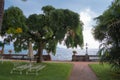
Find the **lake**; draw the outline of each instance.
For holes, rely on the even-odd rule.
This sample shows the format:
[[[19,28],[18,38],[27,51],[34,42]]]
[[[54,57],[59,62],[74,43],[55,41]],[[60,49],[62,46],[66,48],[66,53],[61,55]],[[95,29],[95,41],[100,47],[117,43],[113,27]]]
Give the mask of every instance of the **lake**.
[[[71,60],[72,59],[72,55],[73,55],[72,51],[75,50],[77,51],[77,54],[75,55],[85,55],[86,53],[86,49],[70,49],[60,48],[58,47],[56,51],[56,55],[52,55],[51,53],[52,60]],[[13,55],[15,52],[14,53],[14,49],[12,45],[8,46],[5,46],[5,51],[4,52],[5,54],[9,54],[9,52],[7,51],[12,50]],[[98,50],[99,49],[88,49],[88,55],[96,55]],[[27,54],[28,52],[28,50],[24,50],[19,53],[15,53],[17,54]],[[43,54],[47,54],[47,53],[44,49]],[[36,54],[36,51],[34,51],[34,54]]]

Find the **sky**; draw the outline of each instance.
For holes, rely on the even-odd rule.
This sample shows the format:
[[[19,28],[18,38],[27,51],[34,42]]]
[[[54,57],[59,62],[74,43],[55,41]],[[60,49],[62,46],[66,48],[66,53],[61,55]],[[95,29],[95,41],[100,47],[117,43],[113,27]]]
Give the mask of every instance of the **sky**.
[[[114,0],[28,0],[24,2],[25,1],[19,0],[5,0],[5,9],[6,9],[11,6],[16,6],[20,8],[23,12],[26,17],[27,17],[31,14],[35,14],[34,13],[38,14],[42,13],[41,7],[42,8],[43,6],[50,5],[51,5],[56,8],[68,9],[78,13],[80,15],[80,19],[84,24],[84,28],[83,32],[84,38],[84,44],[88,43],[88,48],[99,48],[99,44],[100,44],[98,41],[94,40],[94,39],[91,32],[92,32],[91,30],[95,24],[96,23],[95,20],[92,20],[96,17],[102,14],[111,4],[111,2]],[[58,44],[59,47],[64,48],[66,47],[63,45]]]

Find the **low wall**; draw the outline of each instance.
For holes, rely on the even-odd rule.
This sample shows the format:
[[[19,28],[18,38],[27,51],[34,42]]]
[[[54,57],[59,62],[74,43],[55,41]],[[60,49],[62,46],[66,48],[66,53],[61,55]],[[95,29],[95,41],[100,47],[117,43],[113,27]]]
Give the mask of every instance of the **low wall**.
[[[0,54],[1,57],[2,55],[3,59],[14,59],[19,60],[17,59],[22,60],[29,60],[30,59],[27,54]],[[45,61],[51,61],[51,56],[49,55],[43,55],[44,62]],[[34,60],[36,60],[36,56],[35,55]]]
[[[100,58],[96,55],[72,55],[72,61],[98,61],[99,59]],[[91,59],[91,57],[92,57],[92,58]]]
[[[89,61],[89,56],[87,55],[72,55],[72,61]]]

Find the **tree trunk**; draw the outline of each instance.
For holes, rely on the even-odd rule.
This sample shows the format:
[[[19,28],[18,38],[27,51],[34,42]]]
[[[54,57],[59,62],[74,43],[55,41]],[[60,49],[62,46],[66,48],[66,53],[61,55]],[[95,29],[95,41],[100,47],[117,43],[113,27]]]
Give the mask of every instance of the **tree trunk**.
[[[1,54],[4,54],[4,45],[3,43],[2,50]]]
[[[44,44],[43,46],[42,42],[40,42],[38,46],[40,46],[38,48],[37,59],[37,63],[41,63],[43,60],[43,56],[42,56]]]
[[[1,32],[2,22],[3,18],[4,6],[4,0],[0,0],[0,34]]]

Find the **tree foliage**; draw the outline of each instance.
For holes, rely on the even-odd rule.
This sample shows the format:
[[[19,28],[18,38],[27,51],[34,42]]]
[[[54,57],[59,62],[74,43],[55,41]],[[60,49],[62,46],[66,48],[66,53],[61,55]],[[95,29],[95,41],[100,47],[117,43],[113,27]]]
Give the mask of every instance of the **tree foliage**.
[[[5,35],[8,30],[12,31],[10,33],[14,32],[12,33],[14,33],[15,29],[14,31],[15,28],[17,31],[18,27],[20,30],[20,27],[23,31],[23,33],[26,29],[25,30],[26,26],[25,28],[26,24],[25,23],[26,19],[24,15],[23,14],[22,10],[21,10],[17,7],[12,7],[8,8],[6,11],[5,9],[3,20],[2,30],[2,34]]]
[[[0,0],[0,34],[1,32],[2,23],[3,19],[4,11],[4,6],[5,0]],[[21,0],[24,1],[28,1],[26,0]]]
[[[119,36],[120,32],[120,7],[119,9],[120,5],[120,1],[118,0],[114,0],[116,1],[113,1],[111,5],[103,14],[96,18],[94,19],[97,20],[97,24],[94,28],[93,30],[93,34],[95,39],[98,40],[104,44],[100,49],[98,53],[101,53],[99,54],[104,53],[100,56],[102,56],[101,59],[102,63],[103,61],[107,61],[114,66],[116,66],[117,70],[119,68],[120,71],[120,50],[119,52],[120,48],[120,34]],[[114,68],[115,70],[115,67]]]
[[[42,9],[44,13],[42,14],[33,14],[29,16],[27,20],[27,24],[29,28],[29,33],[32,37],[32,38],[35,42],[36,45],[34,46],[38,47],[38,55],[42,54],[43,49],[46,49],[49,53],[51,52],[55,54],[56,52],[56,48],[59,41],[60,44],[63,40],[64,42],[64,43],[68,48],[70,47],[74,47],[81,46],[82,48],[83,43],[82,26],[83,25],[79,18],[79,15],[78,14],[67,9],[55,9],[54,7],[47,5],[49,6],[44,6]]]
[[[25,41],[25,37],[23,36],[25,36],[27,31],[26,20],[25,16],[23,14],[22,10],[17,7],[11,7],[7,9],[6,9],[4,13],[3,20],[3,22],[1,34],[2,36],[6,36],[6,38],[4,40],[8,42],[10,42],[14,40],[14,48],[16,52],[18,52],[22,50],[21,46],[24,48],[25,47],[23,43],[27,42]],[[18,47],[20,48],[17,48]]]
[[[80,16],[76,13],[67,9],[57,9],[53,7],[48,5],[49,6],[45,6],[41,9],[43,10],[43,14],[33,14],[31,15],[26,19],[22,12],[19,8],[15,7],[11,7],[6,10],[5,11],[4,17],[3,21],[2,34],[5,35],[9,33],[10,37],[10,39],[14,40],[14,48],[17,52],[22,50],[23,49],[27,49],[28,47],[28,43],[31,42],[34,44],[34,50],[38,50],[37,55],[37,61],[40,62],[42,61],[42,55],[43,49],[47,50],[48,53],[52,52],[55,56],[57,44],[60,43],[64,42],[64,43],[68,48],[71,47],[75,47],[79,46],[82,47],[83,45],[83,36],[82,32],[83,28],[82,29],[83,24],[80,20],[79,17]]]

